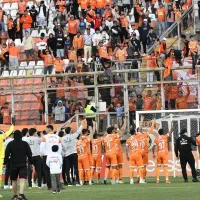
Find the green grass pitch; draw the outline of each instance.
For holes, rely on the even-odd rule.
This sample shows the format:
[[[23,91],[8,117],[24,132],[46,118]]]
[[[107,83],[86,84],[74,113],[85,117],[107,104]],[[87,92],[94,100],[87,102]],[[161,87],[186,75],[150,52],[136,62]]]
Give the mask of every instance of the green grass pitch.
[[[65,190],[64,190],[59,194],[53,194],[45,188],[40,189],[36,188],[31,189],[25,188],[25,194],[29,200],[186,200],[190,199],[195,200],[200,200],[200,183],[193,183],[191,177],[190,178],[188,183],[184,183],[182,178],[170,178],[171,184],[165,184],[164,179],[161,179],[160,184],[155,184],[155,178],[151,178],[147,179],[148,183],[146,184],[139,184],[129,185],[129,179],[124,179],[125,184],[112,185],[111,186],[109,182],[107,185],[99,184],[95,184],[91,186],[69,187],[65,186]],[[1,188],[0,193],[3,196],[2,200],[10,200],[13,194],[12,194],[11,190],[2,190]]]

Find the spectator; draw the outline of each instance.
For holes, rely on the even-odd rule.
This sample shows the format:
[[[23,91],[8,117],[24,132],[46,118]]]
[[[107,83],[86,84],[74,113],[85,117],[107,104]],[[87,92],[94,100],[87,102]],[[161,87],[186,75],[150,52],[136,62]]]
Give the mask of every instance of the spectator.
[[[94,28],[96,32],[97,27],[99,29],[102,24],[102,18],[99,13],[96,13],[96,16],[94,18],[95,23]]]
[[[57,99],[61,99],[65,97],[65,90],[63,89],[57,89],[56,92],[56,97]],[[58,80],[57,86],[58,88],[66,86],[65,85],[65,84],[60,77]]]
[[[143,48],[143,52],[146,54],[147,41],[147,37],[149,32],[150,26],[148,23],[148,21],[149,20],[145,19],[143,20],[143,24],[140,28],[140,41],[142,42]]]
[[[194,40],[194,36],[192,34],[190,37],[189,47],[189,51],[192,57],[192,73],[195,74],[195,67],[197,63],[198,53],[198,41]]]
[[[86,22],[85,22],[83,17],[81,15],[80,20],[79,28],[81,33],[81,34],[85,34],[84,33],[86,29]]]
[[[61,100],[59,100],[57,106],[55,108],[55,123],[58,124],[66,122],[65,121],[65,106],[64,108],[63,104]]]
[[[55,72],[56,74],[60,74],[64,73],[65,69],[65,64],[63,60],[61,60],[60,56],[57,56],[54,60]]]
[[[137,94],[137,97],[135,101],[136,110],[139,111],[141,111],[143,108],[144,101],[141,94]]]
[[[181,35],[181,41],[183,44],[183,53],[184,57],[188,57],[189,51],[189,41],[187,40],[185,35]]]
[[[14,22],[10,14],[8,15],[7,16],[7,25],[9,38],[14,41],[15,39],[15,35]]]
[[[25,12],[25,11],[27,7],[27,2],[26,2],[22,0],[20,0],[18,3],[18,8],[20,16],[21,16],[26,13]]]
[[[106,2],[102,0],[98,0],[97,2],[96,0],[96,12],[100,14],[102,16],[104,12],[105,3]]]
[[[30,36],[28,31],[25,32],[26,36],[23,38],[24,48],[27,60],[28,60],[28,62],[30,57],[34,58],[34,49],[35,47],[34,42],[32,37]]]
[[[0,74],[1,76],[4,70],[10,71],[9,68],[9,52],[6,44],[3,44],[1,48],[0,47],[1,51],[1,69]],[[6,65],[6,69],[4,69],[5,67]]]
[[[26,9],[24,12],[24,15],[21,17],[20,22],[22,25],[23,36],[25,37],[25,33],[27,30],[30,34],[30,30],[32,25],[32,19],[30,15],[28,15],[28,11]]]
[[[136,40],[136,35],[134,32],[132,35],[131,43],[134,49],[134,52],[138,52],[138,54],[141,50],[141,47],[140,42],[137,38]]]
[[[95,11],[89,6],[88,6],[86,14],[86,19],[89,24],[91,24],[91,27],[94,28],[94,23]]]
[[[39,104],[39,108],[40,122],[42,122],[43,115],[45,112],[45,102],[44,93],[45,92],[41,91],[40,90],[39,95],[34,94],[36,93],[32,93],[37,99]]]
[[[126,49],[126,47],[125,49],[123,44],[121,44],[119,48],[117,48],[115,56],[116,56],[116,59],[120,61],[120,65],[124,65],[123,66],[125,65],[123,64],[125,61],[128,55]]]
[[[162,3],[159,3],[159,7],[156,12],[157,16],[158,14],[158,19],[157,23],[158,23],[159,36],[161,36],[163,32],[164,30],[165,32],[166,24],[165,26],[166,20],[166,15],[167,17],[166,9],[164,8]]]
[[[129,35],[132,36],[134,34],[136,34],[136,39],[139,40],[140,40],[140,34],[136,25],[137,24],[133,24],[129,26]]]
[[[47,45],[47,41],[45,37],[45,34],[43,33],[41,33],[41,35],[39,39],[37,40],[36,45],[38,49],[38,57],[42,59],[41,52],[42,54],[42,51],[46,50]]]
[[[103,45],[108,45],[109,43],[109,36],[106,30],[104,28],[102,31],[102,37]]]
[[[63,162],[62,157],[58,152],[58,145],[53,145],[52,148],[52,153],[48,154],[46,162],[46,165],[50,168],[51,180],[52,190],[53,194],[60,193],[61,188],[60,183],[60,174],[62,171],[62,166]]]
[[[77,48],[77,56],[82,56],[83,52],[83,37],[80,32],[77,32],[77,34],[73,39],[73,46],[76,50]]]
[[[155,42],[157,38],[157,37],[156,33],[153,32],[153,28],[151,27],[150,26],[149,32],[147,36],[147,45],[149,49],[152,45],[153,47],[153,45]]]
[[[48,122],[49,124],[53,123],[53,114],[54,104],[53,104],[51,99],[48,95]]]
[[[15,35],[16,38],[21,39],[22,42],[22,27],[20,21],[20,15],[18,12],[16,15],[16,19],[14,21]]]
[[[15,46],[14,40],[13,42],[12,40],[10,44],[8,44],[9,59],[10,67],[11,70],[15,70],[17,69],[18,71],[19,63],[19,48]]]
[[[10,108],[9,107],[9,103],[7,102],[3,105],[5,106],[1,108],[1,113],[3,117],[3,124],[8,125],[12,124],[11,123],[11,114],[12,112]]]
[[[90,32],[90,33],[92,37],[95,32],[94,27],[93,29],[90,23],[88,23],[87,28],[88,30],[89,28]],[[86,35],[86,30],[85,33]]]
[[[77,78],[75,77],[74,76],[73,80],[72,80],[68,78],[68,82],[70,83],[70,87],[73,87],[73,89],[70,89],[70,94],[71,100],[73,103],[74,106],[77,101],[77,98],[78,88],[75,87],[79,85],[77,81]]]
[[[32,24],[31,28],[36,28],[37,22],[37,18],[38,12],[33,4],[31,8],[29,11],[30,15],[32,19]]]
[[[170,97],[170,102],[169,100],[170,105],[170,109],[175,109],[175,104],[176,106],[175,102],[176,104],[176,99],[178,98],[178,94],[179,92],[180,86],[176,85],[178,84],[173,84],[173,82],[169,89]]]
[[[93,46],[92,47],[92,51],[94,55],[96,55],[99,42],[102,40],[102,34],[100,32],[99,28],[96,28],[95,33],[92,37]]]
[[[14,194],[13,199],[17,198],[26,200],[26,198],[24,194],[24,189],[25,183],[27,176],[27,156],[29,161],[31,165],[32,163],[32,153],[30,148],[27,142],[23,141],[22,140],[22,135],[20,131],[18,130],[17,129],[14,133],[14,140],[9,143],[6,149],[5,153],[4,164],[7,164],[10,156],[11,163],[10,176],[12,181],[12,185]],[[19,175],[20,183],[20,193],[18,197],[17,193],[17,181]]]
[[[37,22],[38,26],[44,28],[46,25],[47,27],[47,20],[46,22],[47,12],[47,8],[45,4],[44,5],[44,1],[41,1],[39,5],[36,1],[35,1],[37,5],[39,8],[37,19]]]
[[[47,46],[51,52],[52,50],[53,52],[54,57],[56,57],[56,48],[57,40],[55,36],[51,33],[50,32],[49,37],[47,41]]]
[[[50,75],[52,73],[54,62],[53,53],[50,54],[49,50],[46,50],[44,55],[42,52],[40,55],[44,60],[44,74],[47,74],[47,71]]]
[[[84,35],[84,55],[85,61],[87,64],[88,58],[91,58],[92,46],[92,35],[91,37],[90,32],[88,28],[87,30],[87,34]]]
[[[176,109],[187,109],[187,100],[190,94],[190,90],[188,86],[187,87],[187,91],[185,95],[184,96],[182,91],[179,91],[178,94],[178,98],[176,100],[176,104],[175,105]]]
[[[120,35],[121,29],[119,25],[118,25],[116,20],[115,22],[114,20],[113,25],[111,28],[111,44],[113,51],[115,47],[119,44],[120,44]]]
[[[2,7],[0,7],[0,26],[2,27],[0,27],[3,33],[4,31],[5,33],[5,28],[4,19],[4,15],[6,15],[5,11],[2,10]]]
[[[128,27],[128,20],[124,13],[125,12],[121,12],[120,20],[121,28],[121,36],[120,34],[121,38],[121,42],[122,42],[126,41],[124,40],[127,39],[128,31],[127,33]]]
[[[122,125],[122,120],[123,112],[123,108],[120,103],[118,103],[116,108],[115,109],[117,113],[117,123],[120,128]]]
[[[68,32],[71,40],[72,42],[74,37],[77,33],[78,29],[78,25],[77,20],[76,22],[73,15],[71,15],[69,20],[68,21]]]
[[[175,20],[175,16],[174,11],[171,5],[168,6],[167,16],[167,20],[166,18],[167,22],[167,28],[170,28],[174,22]],[[173,36],[173,32],[174,32],[173,30],[171,35],[170,33],[170,36]]]
[[[116,114],[110,114],[110,120],[111,126],[114,126],[116,118]],[[108,112],[110,112],[115,113],[116,111],[112,103],[111,103],[109,107],[108,108]]]
[[[64,58],[64,41],[65,43],[64,38],[64,34],[60,26],[61,25],[59,25],[57,30],[55,31],[56,43],[56,50],[57,48],[56,52],[57,56],[62,57],[60,58]]]

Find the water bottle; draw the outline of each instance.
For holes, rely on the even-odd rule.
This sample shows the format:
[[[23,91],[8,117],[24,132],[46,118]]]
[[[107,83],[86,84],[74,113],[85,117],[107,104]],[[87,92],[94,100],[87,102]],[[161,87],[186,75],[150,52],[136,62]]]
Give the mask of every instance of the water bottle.
[[[6,171],[6,168],[3,168],[2,170],[2,174],[5,175]]]

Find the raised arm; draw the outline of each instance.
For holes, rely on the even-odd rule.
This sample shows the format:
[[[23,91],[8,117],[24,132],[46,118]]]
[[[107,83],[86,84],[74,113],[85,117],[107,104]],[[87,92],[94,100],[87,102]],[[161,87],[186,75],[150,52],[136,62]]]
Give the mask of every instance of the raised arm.
[[[126,120],[126,116],[124,119],[124,122],[119,132],[119,136],[122,137],[124,135],[126,128],[127,125]]]
[[[14,130],[14,125],[11,125],[10,129],[6,132],[5,133],[0,135],[0,139],[4,140],[5,139],[8,137],[10,136],[8,135],[12,135],[11,134]]]
[[[151,128],[146,132],[151,133],[153,131],[155,123],[154,119],[152,122]]]

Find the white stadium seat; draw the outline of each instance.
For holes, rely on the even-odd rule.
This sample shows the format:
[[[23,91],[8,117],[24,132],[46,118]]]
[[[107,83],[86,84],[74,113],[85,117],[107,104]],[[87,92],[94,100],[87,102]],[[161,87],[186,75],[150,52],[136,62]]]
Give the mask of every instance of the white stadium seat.
[[[3,9],[7,14],[8,12],[6,11],[11,10],[10,3],[6,3],[4,4],[3,5]]]
[[[13,10],[18,10],[18,3],[16,1],[15,3],[11,3],[10,9]]]
[[[26,76],[26,70],[20,70],[18,76]]]
[[[26,67],[27,66],[27,62],[21,62],[20,65],[20,67]]]
[[[3,71],[2,76],[3,77],[9,77],[9,71]]]
[[[15,39],[15,45],[18,46],[25,46],[23,45],[25,44],[21,43],[21,39]]]
[[[13,70],[10,72],[10,76],[17,76],[18,74],[17,70]]]
[[[15,18],[17,13],[18,13],[18,10],[11,10],[11,12],[10,13],[13,18]]]
[[[30,61],[28,65],[29,67],[34,66],[36,65],[35,61]]]
[[[43,73],[43,69],[36,69],[35,75],[42,75]]]
[[[31,35],[33,37],[39,37],[39,35],[38,30],[32,30]]]
[[[44,66],[44,61],[40,60],[42,61],[38,61],[37,63],[37,66]]]

